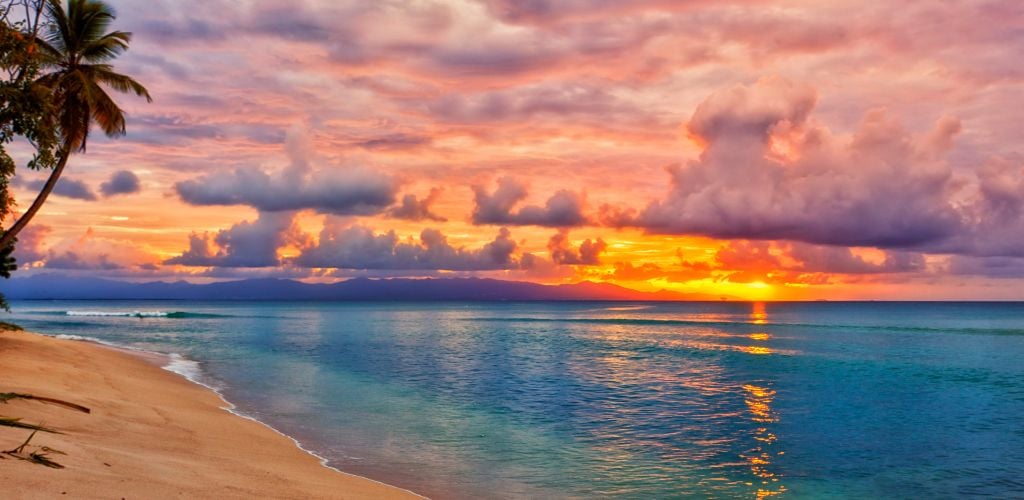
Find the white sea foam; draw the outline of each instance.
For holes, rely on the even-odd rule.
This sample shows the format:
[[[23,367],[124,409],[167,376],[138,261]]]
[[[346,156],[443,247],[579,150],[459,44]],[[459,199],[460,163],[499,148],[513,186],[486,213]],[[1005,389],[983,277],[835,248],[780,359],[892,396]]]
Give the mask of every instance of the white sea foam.
[[[169,313],[161,311],[90,311],[66,311],[66,316],[84,316],[107,317],[166,317]]]
[[[55,338],[67,340],[83,341],[95,343],[117,348],[122,349],[138,350],[102,340],[97,338],[84,336],[64,334],[55,335]]]
[[[103,341],[96,338],[76,335],[58,334],[55,338],[69,340],[95,342],[112,347],[165,356],[169,362],[161,368],[177,374],[192,382],[208,389],[215,393],[225,403],[222,409],[241,418],[255,422],[282,436],[287,438],[294,443],[297,448],[317,459],[322,466],[341,474],[360,478],[402,490],[422,498],[428,498],[413,492],[366,477],[345,472],[331,465],[327,458],[303,446],[301,442],[267,423],[240,411],[237,406],[226,398],[219,388],[204,381],[202,368],[199,362],[187,358],[177,353],[165,354]]]
[[[163,367],[164,369],[178,374],[195,383],[209,387],[209,386],[200,380],[202,373],[201,368],[198,362],[193,360],[188,359],[176,353],[171,353],[168,357],[168,364]]]
[[[221,408],[234,415],[259,424],[293,442],[295,446],[304,452],[318,459],[320,465],[341,474],[360,478],[395,488],[401,489],[396,486],[387,484],[373,479],[345,472],[331,465],[327,458],[303,446],[301,442],[264,421],[240,411],[237,406],[226,398],[221,389],[203,381],[201,365],[197,362],[186,358],[176,353],[170,353],[169,358],[169,363],[162,368],[178,374],[194,383],[210,390],[216,394],[226,405]],[[402,489],[407,492],[422,498],[428,498],[411,491]]]

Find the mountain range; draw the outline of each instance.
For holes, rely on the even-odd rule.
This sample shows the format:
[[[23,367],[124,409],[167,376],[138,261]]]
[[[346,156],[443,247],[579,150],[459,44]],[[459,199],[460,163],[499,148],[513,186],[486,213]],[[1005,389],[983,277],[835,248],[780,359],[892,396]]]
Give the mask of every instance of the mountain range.
[[[139,283],[88,277],[72,277],[50,274],[43,274],[0,281],[0,291],[9,299],[120,300],[250,300],[393,301],[695,301],[715,301],[732,299],[705,294],[692,294],[669,291],[643,292],[612,284],[586,281],[573,284],[548,285],[528,282],[478,278],[379,279],[357,278],[331,283],[307,283],[287,279],[265,278],[197,284],[184,281],[165,282],[161,281]]]

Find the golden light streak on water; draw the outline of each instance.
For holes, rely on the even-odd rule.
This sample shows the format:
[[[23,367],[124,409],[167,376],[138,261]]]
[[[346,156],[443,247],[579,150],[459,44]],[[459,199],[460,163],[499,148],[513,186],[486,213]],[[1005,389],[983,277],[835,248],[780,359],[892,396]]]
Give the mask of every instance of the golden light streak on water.
[[[773,471],[772,457],[784,453],[775,449],[778,443],[778,437],[771,429],[771,424],[777,423],[780,417],[773,409],[772,404],[776,396],[776,391],[770,387],[751,383],[741,386],[745,393],[744,401],[747,407],[751,420],[758,424],[753,437],[758,444],[743,455],[753,475],[760,480],[754,495],[758,499],[780,495],[786,491],[785,485],[779,484],[781,475]],[[768,319],[767,311],[764,302],[755,302],[752,306],[751,319],[754,324],[767,324]],[[752,354],[771,354],[772,350],[765,346],[748,346],[745,351]],[[766,332],[758,332],[748,335],[752,340],[767,342],[772,336]]]
[[[752,305],[751,319],[753,324],[767,324],[767,314],[766,307],[764,302],[753,302]]]

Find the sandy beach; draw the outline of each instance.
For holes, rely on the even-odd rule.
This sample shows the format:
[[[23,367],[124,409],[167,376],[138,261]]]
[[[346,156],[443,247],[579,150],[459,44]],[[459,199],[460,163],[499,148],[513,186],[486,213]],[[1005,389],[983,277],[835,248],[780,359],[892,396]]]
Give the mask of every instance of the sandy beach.
[[[60,450],[68,455],[50,455],[66,468],[54,469],[8,457],[0,461],[0,484],[5,498],[155,498],[421,498],[409,492],[357,476],[340,473],[322,466],[318,459],[299,449],[293,441],[265,426],[225,411],[227,403],[215,393],[159,367],[157,360],[82,341],[64,340],[24,332],[4,331],[0,333],[0,392],[17,392],[62,399],[89,407],[93,412],[86,414],[31,400],[13,400],[0,406],[0,415],[16,417],[60,430],[63,434],[38,433],[30,444]],[[0,449],[8,450],[20,445],[30,432],[0,426]]]

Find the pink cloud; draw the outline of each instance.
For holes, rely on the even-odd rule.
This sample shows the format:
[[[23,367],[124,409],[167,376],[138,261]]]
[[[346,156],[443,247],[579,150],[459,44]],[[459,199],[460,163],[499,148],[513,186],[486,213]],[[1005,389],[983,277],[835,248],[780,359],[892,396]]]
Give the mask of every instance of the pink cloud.
[[[746,85],[736,86],[714,93],[698,107],[686,128],[705,146],[700,158],[682,167],[669,168],[673,186],[665,198],[650,203],[636,218],[637,225],[659,233],[698,234],[719,238],[780,239],[822,244],[891,247],[912,247],[941,242],[962,230],[962,219],[951,201],[953,174],[942,155],[949,143],[948,136],[936,141],[935,133],[923,139],[912,135],[882,109],[868,112],[854,133],[845,137],[833,135],[830,130],[808,119],[816,101],[813,89],[776,77]],[[950,136],[959,129],[942,119],[936,134]]]

